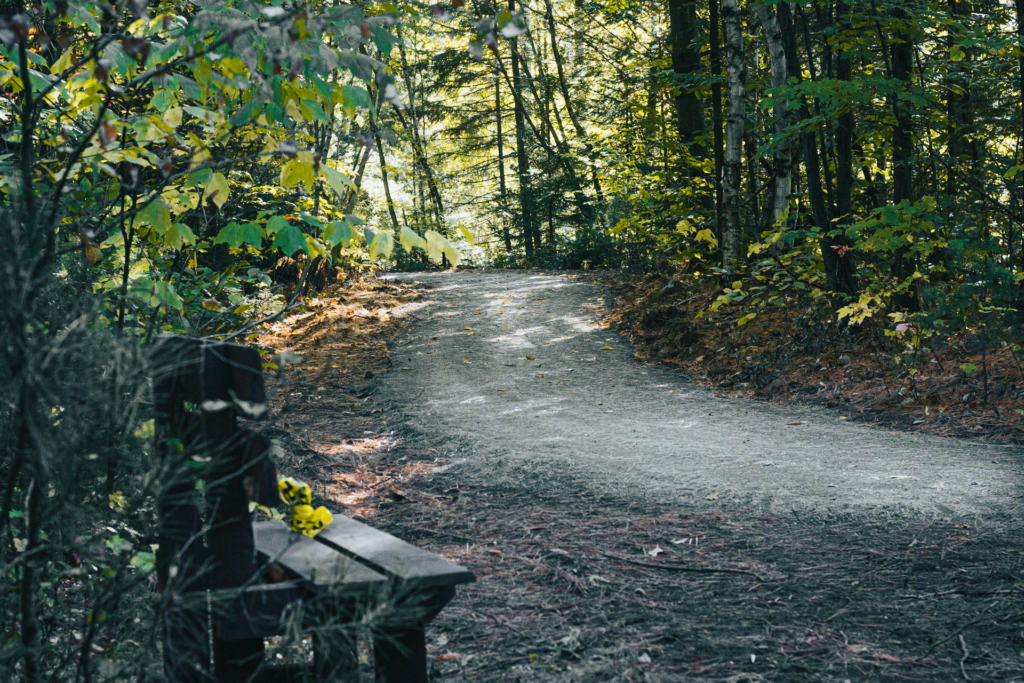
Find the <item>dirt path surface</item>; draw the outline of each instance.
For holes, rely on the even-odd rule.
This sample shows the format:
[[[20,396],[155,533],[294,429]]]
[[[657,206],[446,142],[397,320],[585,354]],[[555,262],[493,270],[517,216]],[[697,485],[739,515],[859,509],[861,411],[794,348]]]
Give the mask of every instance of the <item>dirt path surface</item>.
[[[717,398],[712,391],[689,383],[678,370],[635,364],[632,345],[597,320],[612,293],[606,288],[561,277],[500,273],[492,274],[416,274],[397,276],[397,280],[427,284],[426,301],[392,351],[394,366],[376,389],[377,400],[398,410],[405,436],[448,451],[453,473],[462,479],[534,490],[567,486],[695,511],[744,509],[775,513],[824,511],[904,513],[973,524],[986,517],[1011,515],[1022,506],[1024,454],[1021,448],[885,431],[843,420],[839,413],[808,407],[776,407],[761,403]]]
[[[292,368],[274,406],[273,434],[283,446],[282,471],[313,483],[314,505],[324,504],[469,567],[476,575],[426,630],[432,682],[651,683],[776,681],[837,683],[899,679],[919,681],[1024,681],[1024,527],[1020,520],[1020,451],[1009,447],[893,433],[840,420],[841,413],[716,397],[671,369],[636,364],[630,344],[599,322],[612,290],[566,278],[501,272],[493,274],[412,274],[398,277],[416,288],[369,281],[338,292],[281,324],[264,344],[304,354],[302,368]]]

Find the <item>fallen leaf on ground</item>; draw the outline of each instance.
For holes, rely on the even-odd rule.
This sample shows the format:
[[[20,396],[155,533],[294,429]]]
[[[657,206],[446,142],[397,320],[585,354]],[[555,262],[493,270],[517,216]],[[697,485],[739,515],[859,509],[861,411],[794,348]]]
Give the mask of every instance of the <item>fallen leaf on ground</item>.
[[[533,360],[533,357],[531,356],[526,356],[525,358],[528,360]]]
[[[513,364],[507,364],[506,362],[505,366],[510,367],[514,367],[517,365]]]
[[[719,495],[717,492],[715,492],[710,494],[705,498],[708,500],[713,501],[718,499]]]
[[[645,554],[652,557],[656,557],[660,554],[665,553],[664,549],[660,548],[660,545],[656,545],[655,548],[645,552]]]
[[[787,426],[796,426],[804,424],[804,422],[795,422],[791,423],[788,423]]]
[[[605,346],[601,347],[601,350],[614,350],[613,347],[608,346]]]

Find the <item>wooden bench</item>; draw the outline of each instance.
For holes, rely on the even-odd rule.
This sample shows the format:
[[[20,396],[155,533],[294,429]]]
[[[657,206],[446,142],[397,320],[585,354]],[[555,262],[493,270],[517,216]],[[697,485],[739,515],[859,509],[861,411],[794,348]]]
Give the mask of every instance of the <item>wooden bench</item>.
[[[424,628],[455,595],[455,586],[476,580],[473,572],[348,517],[338,516],[312,539],[290,531],[282,522],[261,522],[253,525],[257,553],[264,566],[274,562],[285,570],[286,583],[257,584],[235,591],[218,591],[233,607],[215,612],[214,633],[218,641],[237,642],[283,634],[289,606],[300,605],[305,612],[289,617],[315,630],[324,619],[343,620],[355,618],[359,611],[382,601],[394,600],[399,618],[373,641],[376,680],[380,683],[427,683],[427,665]],[[356,653],[348,648],[323,651],[330,646],[314,638],[312,663],[278,668],[270,663],[261,671],[261,681],[333,680],[357,673]],[[410,613],[403,618],[401,610],[407,608]]]
[[[158,505],[161,527],[157,565],[165,628],[163,646],[166,678],[174,683],[209,682],[209,605],[212,609],[213,676],[218,683],[263,683],[356,680],[359,664],[352,639],[324,637],[325,629],[357,621],[370,609],[384,605],[392,612],[372,633],[377,683],[427,683],[424,628],[454,596],[456,585],[476,580],[470,571],[355,520],[339,515],[313,538],[294,533],[283,522],[250,523],[248,499],[273,507],[279,504],[269,439],[238,424],[237,420],[264,418],[267,404],[259,355],[254,349],[236,344],[207,343],[175,337],[159,339],[154,380],[159,445],[171,476]],[[283,634],[290,624],[313,634],[312,660],[279,667],[264,662],[264,638]],[[195,479],[207,481],[202,505],[196,494]]]

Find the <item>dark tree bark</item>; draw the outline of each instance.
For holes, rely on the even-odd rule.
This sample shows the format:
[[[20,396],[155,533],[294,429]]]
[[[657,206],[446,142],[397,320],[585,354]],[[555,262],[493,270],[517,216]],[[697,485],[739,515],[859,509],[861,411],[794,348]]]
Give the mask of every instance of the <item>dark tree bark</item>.
[[[894,116],[896,123],[892,133],[893,183],[893,200],[896,205],[903,201],[914,202],[911,162],[912,152],[912,123],[908,104],[897,94],[893,99]],[[913,55],[913,43],[910,33],[899,26],[891,46],[891,61],[893,78],[903,84],[904,90],[909,90]],[[905,247],[896,250],[893,258],[892,275],[901,282],[914,273],[915,265],[909,253],[909,248]],[[894,296],[892,304],[896,310],[918,311],[918,302],[912,291]],[[894,18],[905,23],[910,17],[905,10],[899,8],[893,11]]]
[[[731,273],[737,269],[740,256],[740,193],[742,181],[742,147],[744,135],[745,113],[745,59],[743,23],[738,0],[723,0],[722,8],[726,35],[728,82],[729,86],[725,157],[722,184],[722,205],[719,216],[721,226],[722,266],[725,271]]]
[[[834,217],[823,191],[818,147],[814,132],[807,131],[800,133],[806,175],[808,200],[811,206],[814,223],[822,232],[819,243],[826,272],[827,286],[830,292],[851,295],[856,292],[853,270],[852,258],[848,250],[850,243],[844,234],[832,235]],[[789,78],[799,83],[802,79],[800,63],[797,51],[796,30],[790,6],[786,3],[779,3],[777,11]],[[807,121],[812,117],[806,100],[802,98],[799,102],[799,118]]]
[[[774,226],[789,206],[792,189],[792,163],[791,144],[785,133],[792,120],[789,104],[783,97],[774,98],[773,113],[773,128],[775,136],[783,138],[776,145],[776,150],[773,156],[773,198],[771,212],[766,218]],[[788,76],[787,64],[782,34],[773,9],[765,5],[757,5],[756,10],[761,21],[769,53],[771,74],[771,88],[779,88],[786,84]]]
[[[385,155],[383,151],[381,138],[378,133],[375,137],[376,148],[377,148],[381,170],[382,180],[384,187],[386,200],[388,211],[392,221],[393,227],[398,234],[400,228],[393,200],[391,195],[388,174],[387,175]]]
[[[672,53],[672,67],[677,79],[676,86],[679,92],[675,99],[676,121],[681,142],[689,148],[692,155],[701,159],[706,153],[703,147],[697,140],[704,130],[703,104],[691,82],[701,69],[700,53],[697,44],[699,36],[699,26],[697,14],[697,3],[693,0],[669,0],[669,12]]]
[[[719,9],[721,0],[709,0],[710,27],[709,34],[710,45],[709,50],[709,58],[712,81],[712,94],[711,99],[713,142],[713,153],[715,173],[715,208],[719,212],[722,205],[722,188],[721,184],[724,161],[724,139],[722,127],[722,89],[720,77],[722,70],[721,58],[720,15]]]
[[[502,224],[502,235],[506,252],[510,254],[513,250],[510,232],[507,225],[508,213],[507,194],[504,161],[504,146],[502,126],[502,107],[500,93],[500,77],[496,72],[495,83],[495,101],[496,131],[500,196],[500,213]]]
[[[510,40],[511,61],[513,78],[513,86],[516,91],[514,115],[516,126],[517,160],[517,170],[519,179],[521,216],[523,225],[523,236],[527,260],[533,260],[535,242],[539,242],[539,236],[535,239],[534,234],[535,230],[530,187],[529,161],[526,149],[526,135],[525,108],[521,94],[522,90],[522,84],[518,51],[518,39],[514,38]],[[515,12],[515,0],[509,0],[509,8],[510,12]]]
[[[852,149],[855,122],[852,108],[847,108],[838,118],[836,129],[836,180],[836,202],[839,224],[846,225],[852,221],[853,158]],[[847,52],[840,52],[836,64],[837,80],[852,81],[852,65]],[[850,27],[849,7],[844,0],[839,0],[836,4],[837,23],[840,32],[847,31]]]

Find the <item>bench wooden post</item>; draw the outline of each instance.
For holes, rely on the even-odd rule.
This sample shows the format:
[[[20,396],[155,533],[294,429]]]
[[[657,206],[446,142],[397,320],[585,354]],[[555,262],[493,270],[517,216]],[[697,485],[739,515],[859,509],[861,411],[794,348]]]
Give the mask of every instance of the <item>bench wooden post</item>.
[[[172,336],[158,338],[154,364],[157,437],[167,475],[174,478],[164,491],[158,504],[161,534],[158,556],[158,584],[162,591],[173,585],[173,599],[166,611],[164,645],[166,674],[171,681],[187,683],[208,681],[209,654],[205,590],[241,587],[254,578],[257,569],[245,481],[264,504],[276,504],[277,495],[275,470],[269,459],[270,440],[237,426],[237,417],[259,418],[267,411],[260,356],[257,350],[235,344],[209,343]],[[247,682],[262,662],[263,638],[225,642],[214,636],[214,677],[221,683]],[[206,523],[205,546],[201,537],[204,526],[195,489],[196,479],[205,480]],[[200,574],[202,566],[209,564],[209,572]]]

